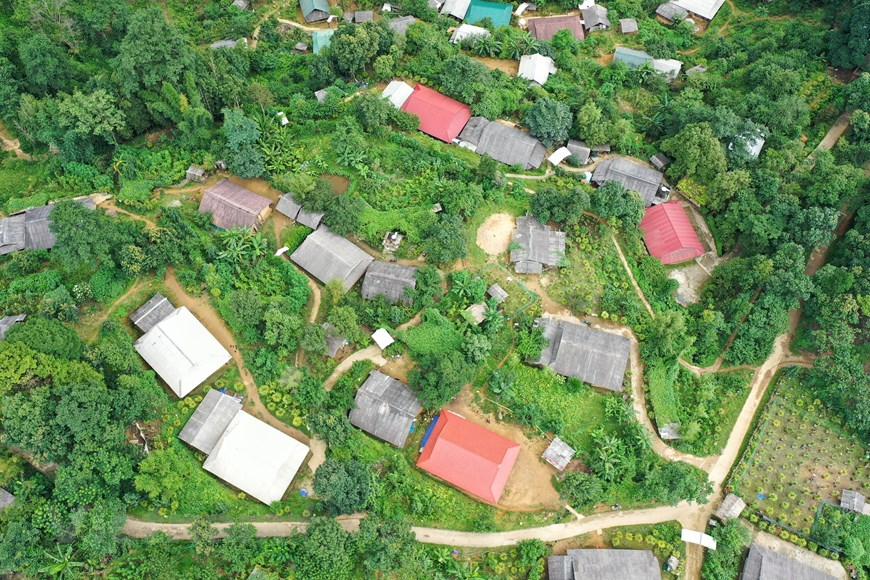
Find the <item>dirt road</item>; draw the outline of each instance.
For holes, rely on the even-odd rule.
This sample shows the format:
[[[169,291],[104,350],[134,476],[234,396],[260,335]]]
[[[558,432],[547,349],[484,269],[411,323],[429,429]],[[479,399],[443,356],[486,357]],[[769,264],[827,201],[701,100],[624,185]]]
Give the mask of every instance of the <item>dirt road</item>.
[[[807,161],[811,166],[814,162],[815,156],[819,151],[830,150],[836,143],[842,135],[849,127],[849,122],[851,115],[851,110],[842,114],[832,126],[824,137],[813,151],[807,158]]]
[[[324,387],[327,391],[331,390],[340,377],[349,369],[354,362],[364,360],[370,360],[376,365],[380,367],[387,363],[386,359],[381,355],[382,351],[375,343],[368,347],[357,351],[345,358],[334,370],[324,383]]]

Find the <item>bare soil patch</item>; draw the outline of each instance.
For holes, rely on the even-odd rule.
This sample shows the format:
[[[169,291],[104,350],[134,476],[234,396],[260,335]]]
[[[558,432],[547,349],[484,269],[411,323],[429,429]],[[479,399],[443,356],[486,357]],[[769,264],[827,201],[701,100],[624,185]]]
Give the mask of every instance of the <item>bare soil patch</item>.
[[[521,450],[499,503],[499,507],[516,510],[535,510],[549,508],[559,508],[561,504],[559,495],[552,484],[552,478],[556,471],[539,458],[549,444],[548,440],[541,438],[530,439],[523,433],[523,428],[512,423],[500,422],[496,416],[484,413],[472,402],[470,389],[467,385],[463,390],[447,407],[470,421],[520,444]]]
[[[501,254],[507,251],[515,225],[514,219],[510,214],[504,213],[499,213],[489,216],[477,230],[476,239],[477,245],[488,255],[493,256]]]
[[[701,290],[704,284],[710,276],[702,267],[695,262],[691,262],[682,268],[671,270],[669,277],[677,281],[679,285],[677,292],[677,301],[684,306],[698,302]]]
[[[511,76],[516,76],[519,68],[519,61],[506,59],[500,59],[475,56],[473,58],[484,65],[491,70],[500,70]]]

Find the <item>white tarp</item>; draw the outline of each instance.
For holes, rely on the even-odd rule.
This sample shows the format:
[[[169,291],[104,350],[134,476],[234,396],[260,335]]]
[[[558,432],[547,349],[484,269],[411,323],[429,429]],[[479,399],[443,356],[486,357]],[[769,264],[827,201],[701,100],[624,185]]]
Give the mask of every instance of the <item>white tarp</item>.
[[[204,469],[237,488],[266,504],[270,504],[281,499],[310,451],[307,446],[244,411],[239,411],[233,418],[203,464]]]
[[[135,342],[134,347],[143,358],[179,397],[183,398],[229,361],[232,357],[186,307],[182,306],[157,324]]]
[[[553,59],[539,54],[525,55],[520,58],[518,76],[537,83],[543,85],[547,82],[549,75],[557,72]]]
[[[524,3],[519,4],[517,8],[514,12],[515,16],[520,16],[528,7],[528,3],[522,2]]]
[[[490,36],[490,32],[484,28],[468,24],[463,24],[455,29],[449,41],[454,44],[458,44],[468,38],[477,36],[480,37],[486,37]]]
[[[701,532],[683,528],[681,534],[682,541],[689,543],[697,544],[715,551],[717,547],[716,540],[710,536]]]
[[[558,165],[571,155],[570,150],[566,147],[563,146],[553,152],[547,160],[554,165]]]
[[[393,338],[388,332],[385,328],[380,328],[372,334],[372,338],[376,343],[382,350],[386,348],[395,342]]]
[[[413,88],[403,81],[393,80],[387,86],[382,93],[381,97],[388,99],[393,106],[397,109],[401,109],[407,100],[413,93]]]

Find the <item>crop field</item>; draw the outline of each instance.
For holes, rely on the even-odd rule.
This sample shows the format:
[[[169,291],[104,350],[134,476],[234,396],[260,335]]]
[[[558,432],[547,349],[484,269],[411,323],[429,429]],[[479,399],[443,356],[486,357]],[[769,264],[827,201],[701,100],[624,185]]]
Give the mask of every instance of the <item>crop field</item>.
[[[822,500],[838,503],[841,490],[850,489],[866,494],[870,489],[870,468],[868,464],[868,450],[846,431],[836,417],[827,412],[818,399],[814,399],[800,383],[800,374],[781,376],[743,458],[733,474],[731,489],[743,498],[749,506],[797,530],[808,534],[818,505]]]

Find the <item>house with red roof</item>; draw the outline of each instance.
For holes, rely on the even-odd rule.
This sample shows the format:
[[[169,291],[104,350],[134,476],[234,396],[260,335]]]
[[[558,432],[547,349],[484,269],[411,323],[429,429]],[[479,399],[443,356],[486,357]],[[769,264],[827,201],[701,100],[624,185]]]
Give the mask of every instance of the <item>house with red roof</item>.
[[[520,444],[514,442],[447,410],[443,410],[428,431],[424,441],[423,450],[417,462],[418,467],[472,495],[491,503],[498,503],[519,454]]]
[[[677,200],[648,207],[639,226],[643,233],[643,239],[651,255],[659,259],[665,265],[673,264],[691,260],[705,253],[704,248],[695,231],[682,205]]]
[[[417,116],[420,120],[419,130],[441,141],[450,143],[457,137],[471,117],[470,107],[418,83],[400,109]]]

